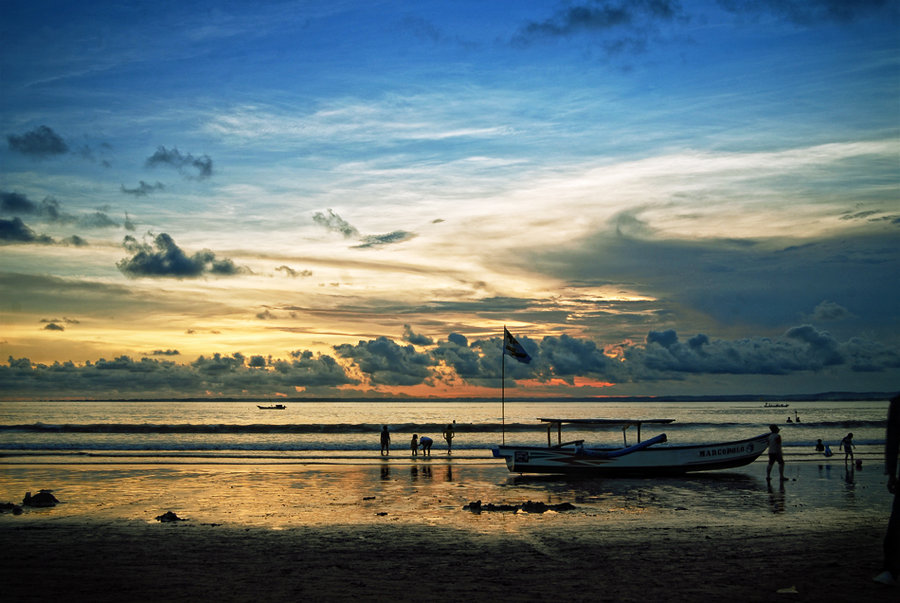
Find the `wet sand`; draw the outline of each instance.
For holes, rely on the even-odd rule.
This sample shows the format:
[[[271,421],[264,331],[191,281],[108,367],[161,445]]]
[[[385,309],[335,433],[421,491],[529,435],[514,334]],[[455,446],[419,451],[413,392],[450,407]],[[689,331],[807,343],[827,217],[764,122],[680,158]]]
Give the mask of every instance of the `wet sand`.
[[[675,597],[689,601],[894,601],[900,592],[870,580],[878,572],[889,501],[880,466],[867,461],[864,470],[850,471],[841,464],[789,463],[785,487],[768,487],[761,462],[739,471],[686,478],[594,480],[511,476],[496,463],[435,459],[428,461],[401,460],[365,465],[238,466],[232,465],[0,465],[0,501],[20,501],[25,489],[53,488],[61,503],[56,507],[0,516],[0,543],[5,555],[0,571],[5,599],[25,601],[337,600],[448,601],[644,601]],[[462,508],[471,500],[516,505],[528,500],[573,503],[576,510],[538,514],[501,512],[474,514]],[[187,521],[160,524],[153,517],[172,510]]]

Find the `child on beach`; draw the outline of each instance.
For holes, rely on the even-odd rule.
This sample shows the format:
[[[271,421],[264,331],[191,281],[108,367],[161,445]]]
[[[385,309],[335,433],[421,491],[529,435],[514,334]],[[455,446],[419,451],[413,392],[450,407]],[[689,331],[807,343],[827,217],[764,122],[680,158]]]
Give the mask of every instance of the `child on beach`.
[[[843,448],[845,452],[845,463],[848,459],[852,461],[854,457],[852,449],[856,446],[852,443],[853,433],[851,432],[841,440],[839,447],[839,452]]]
[[[418,438],[417,434],[413,434],[411,440],[410,447],[412,456],[417,456],[418,450]]]

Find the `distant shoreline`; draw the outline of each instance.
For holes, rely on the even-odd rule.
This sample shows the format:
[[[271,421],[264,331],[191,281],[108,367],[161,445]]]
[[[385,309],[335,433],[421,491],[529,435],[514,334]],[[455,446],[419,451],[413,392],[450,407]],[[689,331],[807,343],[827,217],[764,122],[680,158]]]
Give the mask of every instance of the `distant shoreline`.
[[[887,401],[898,393],[894,392],[826,392],[811,394],[766,395],[752,394],[724,395],[610,396],[562,397],[507,397],[505,401],[509,403],[526,402],[557,403],[604,402],[791,402],[826,401],[836,402],[849,401]],[[430,397],[393,396],[388,397],[280,397],[272,401],[280,403],[385,403],[403,403],[407,402],[424,403],[481,403],[499,401],[493,398],[477,397],[443,398]],[[269,396],[246,396],[234,397],[225,396],[219,397],[83,398],[4,399],[0,402],[20,402],[24,401],[43,402],[202,402],[269,403]]]

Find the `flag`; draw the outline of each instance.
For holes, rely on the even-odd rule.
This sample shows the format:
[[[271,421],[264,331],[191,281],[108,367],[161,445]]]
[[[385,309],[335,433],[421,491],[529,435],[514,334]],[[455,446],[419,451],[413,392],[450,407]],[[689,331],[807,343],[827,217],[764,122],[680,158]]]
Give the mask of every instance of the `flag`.
[[[504,326],[504,353],[508,354],[520,362],[528,364],[531,360],[530,356],[517,340],[508,331]]]

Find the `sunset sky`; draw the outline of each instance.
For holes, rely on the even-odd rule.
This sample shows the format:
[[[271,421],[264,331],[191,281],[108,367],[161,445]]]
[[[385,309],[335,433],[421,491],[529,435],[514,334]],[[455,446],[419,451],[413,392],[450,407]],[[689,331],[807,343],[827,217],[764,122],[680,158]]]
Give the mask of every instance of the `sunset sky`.
[[[10,2],[0,7],[0,398],[203,396],[496,396],[499,388],[501,337],[505,324],[534,358],[528,365],[506,358],[508,396],[781,394],[835,391],[897,391],[900,379],[900,1],[785,0],[680,2],[664,0],[391,2],[343,0],[284,2]]]

